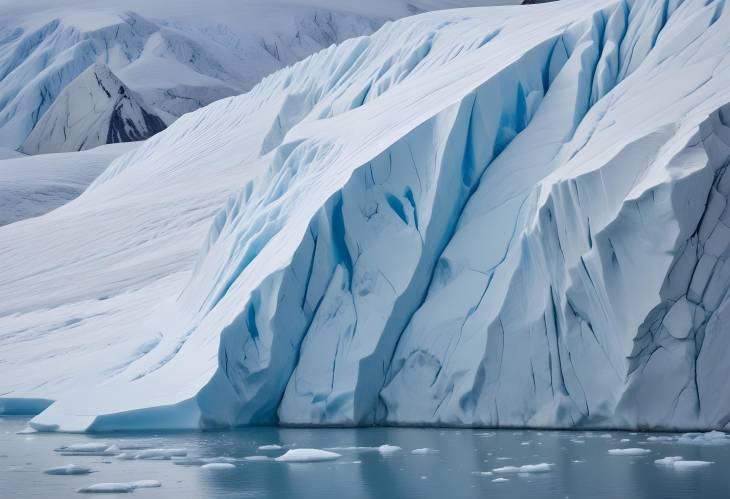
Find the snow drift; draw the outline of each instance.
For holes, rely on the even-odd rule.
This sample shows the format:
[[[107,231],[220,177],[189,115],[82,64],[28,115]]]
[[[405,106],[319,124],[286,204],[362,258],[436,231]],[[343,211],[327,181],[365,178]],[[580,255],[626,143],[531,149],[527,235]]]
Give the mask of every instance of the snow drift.
[[[57,399],[30,423],[39,430],[97,431],[150,428],[201,428],[259,423],[351,425],[372,424],[659,428],[725,428],[730,418],[728,317],[730,154],[730,13],[720,0],[571,0],[531,7],[474,9],[425,14],[384,26],[378,33],[330,48],[269,77],[245,95],[217,102],[185,117],[111,165],[80,198],[45,216],[1,229],[0,286],[3,363],[0,367],[3,397]],[[42,249],[51,237],[57,257]]]

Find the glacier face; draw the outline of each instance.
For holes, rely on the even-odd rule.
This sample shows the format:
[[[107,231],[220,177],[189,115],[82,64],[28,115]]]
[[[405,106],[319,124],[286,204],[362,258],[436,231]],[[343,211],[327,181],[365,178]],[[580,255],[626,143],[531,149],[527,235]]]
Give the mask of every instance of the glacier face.
[[[6,362],[0,364],[1,393],[8,408],[30,398],[57,400],[30,423],[40,430],[107,430],[157,428],[200,428],[258,423],[305,424],[433,424],[494,426],[668,428],[726,428],[730,419],[730,397],[725,394],[727,334],[730,175],[725,174],[730,156],[730,14],[720,0],[565,0],[527,8],[468,9],[426,14],[389,24],[372,36],[347,41],[270,76],[246,94],[217,102],[183,117],[134,151],[113,162],[82,196],[50,214],[0,229],[0,294],[0,343]],[[50,262],[45,248],[50,242],[57,253]]]
[[[95,64],[104,64],[128,87],[141,96],[166,123],[216,100],[247,91],[265,75],[295,62],[323,48],[351,37],[370,34],[386,21],[421,11],[474,4],[518,3],[514,0],[458,0],[374,1],[365,5],[353,0],[333,2],[325,0],[287,0],[273,4],[246,1],[231,3],[225,0],[213,0],[203,3],[187,0],[177,2],[130,0],[123,7],[101,6],[91,0],[73,0],[60,6],[53,0],[40,0],[32,3],[22,2],[4,6],[0,16],[0,146],[14,148],[21,146],[64,89]],[[47,152],[73,151],[73,145],[53,141],[41,148]]]

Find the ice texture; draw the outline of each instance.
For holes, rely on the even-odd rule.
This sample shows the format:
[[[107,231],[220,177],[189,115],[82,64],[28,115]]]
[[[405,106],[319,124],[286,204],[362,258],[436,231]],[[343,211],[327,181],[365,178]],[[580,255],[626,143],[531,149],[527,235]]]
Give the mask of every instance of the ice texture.
[[[730,416],[729,352],[730,290],[730,174],[726,174],[730,150],[730,12],[720,0],[567,0],[529,7],[479,8],[428,13],[384,25],[376,34],[335,45],[269,76],[249,92],[186,114],[129,154],[115,160],[83,195],[53,213],[0,228],[1,394],[56,400],[30,423],[37,430],[92,431],[225,427],[254,424],[358,425],[401,424],[501,427],[724,429]]]
[[[61,466],[49,468],[43,472],[50,475],[82,475],[91,473],[92,471],[90,468],[73,464],[70,464]]]

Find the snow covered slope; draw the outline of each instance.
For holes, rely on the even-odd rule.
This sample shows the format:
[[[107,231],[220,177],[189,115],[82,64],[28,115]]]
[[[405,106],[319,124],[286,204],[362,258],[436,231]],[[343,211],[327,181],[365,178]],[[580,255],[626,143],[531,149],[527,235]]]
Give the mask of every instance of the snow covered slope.
[[[20,154],[8,159],[0,159],[0,226],[28,218],[40,216],[64,204],[80,195],[91,182],[115,159],[124,153],[136,148],[139,143],[126,143],[106,145],[76,154],[65,153],[25,156]]]
[[[369,34],[386,21],[425,10],[474,4],[519,3],[515,0],[382,0],[367,2],[355,0],[285,0],[276,2],[212,0],[205,1],[128,0],[122,6],[102,5],[96,0],[36,0],[32,2],[1,0],[0,5],[0,146],[16,148],[22,144],[66,86],[96,63],[106,64],[122,82],[138,94],[167,122],[218,99],[248,90],[264,76],[332,44],[354,36]],[[74,144],[60,143],[55,139],[39,149],[46,152],[74,150]],[[36,133],[32,145],[50,131],[44,129]]]
[[[256,423],[356,424],[395,423],[503,426],[725,428],[730,420],[728,311],[729,307],[730,197],[730,13],[722,0],[566,0],[543,5],[463,10],[425,14],[384,26],[377,34],[332,47],[271,76],[244,95],[219,101],[186,116],[112,164],[80,198],[44,216],[0,229],[0,368],[0,389],[7,412],[32,400],[57,400],[31,422],[38,429],[95,431],[149,428],[199,428]]]
[[[106,65],[97,63],[91,66],[75,79],[63,90],[33,129],[21,148],[24,153],[29,154],[76,151],[93,148],[100,145],[143,140],[166,128],[165,122],[151,110],[137,94],[129,90],[110,70]]]

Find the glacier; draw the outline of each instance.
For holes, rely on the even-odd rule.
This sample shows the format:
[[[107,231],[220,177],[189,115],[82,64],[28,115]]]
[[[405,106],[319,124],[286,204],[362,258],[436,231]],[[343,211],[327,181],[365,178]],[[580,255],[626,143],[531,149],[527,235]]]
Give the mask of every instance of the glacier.
[[[96,64],[102,64],[151,107],[147,110],[169,124],[183,114],[222,98],[239,94],[252,88],[263,77],[332,44],[357,36],[370,34],[387,21],[425,10],[479,4],[520,3],[516,0],[380,0],[364,3],[353,0],[287,0],[271,3],[246,0],[234,3],[224,0],[213,0],[203,3],[192,0],[181,0],[176,2],[136,0],[126,1],[123,6],[102,5],[90,0],[70,0],[60,4],[55,0],[38,0],[4,5],[0,17],[0,146],[15,149],[21,146],[65,89]],[[65,143],[58,136],[44,144],[42,152],[64,152],[79,146],[77,142]],[[39,136],[24,148],[35,153]],[[75,85],[77,93],[87,86],[83,81]],[[42,136],[49,131],[34,132]]]
[[[383,424],[574,428],[727,429],[730,416],[727,376],[730,230],[730,84],[730,15],[723,0],[567,0],[543,5],[460,9],[422,14],[385,25],[374,34],[332,46],[270,76],[243,95],[220,100],[176,120],[168,128],[117,159],[78,198],[45,215],[0,228],[0,400],[8,413],[35,399],[51,404],[30,421],[37,431],[93,431],[227,427],[252,424],[359,425]]]

